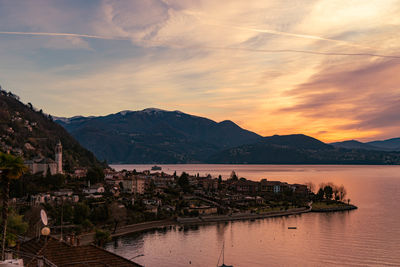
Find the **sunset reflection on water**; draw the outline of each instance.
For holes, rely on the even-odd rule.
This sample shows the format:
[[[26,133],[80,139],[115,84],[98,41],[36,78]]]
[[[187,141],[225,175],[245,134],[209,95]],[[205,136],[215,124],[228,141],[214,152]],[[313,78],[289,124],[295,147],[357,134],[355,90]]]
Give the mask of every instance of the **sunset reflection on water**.
[[[312,213],[286,217],[271,218],[251,221],[238,221],[190,227],[179,232],[179,228],[163,231],[156,230],[122,237],[107,246],[108,249],[128,258],[141,254],[146,255],[136,259],[138,263],[148,266],[190,266],[211,266],[215,266],[224,241],[225,243],[225,262],[236,266],[383,266],[400,266],[400,229],[398,225],[400,214],[398,207],[400,200],[400,166],[255,166],[243,165],[239,166],[227,165],[162,165],[164,171],[169,168],[178,172],[184,170],[194,174],[198,172],[202,174],[209,173],[213,175],[223,174],[226,178],[233,169],[238,175],[254,180],[264,178],[295,183],[313,182],[317,186],[323,182],[332,182],[338,185],[344,184],[350,200],[360,208],[354,211],[331,213]],[[136,170],[147,167],[135,165]],[[296,231],[287,228],[293,226],[297,227]]]

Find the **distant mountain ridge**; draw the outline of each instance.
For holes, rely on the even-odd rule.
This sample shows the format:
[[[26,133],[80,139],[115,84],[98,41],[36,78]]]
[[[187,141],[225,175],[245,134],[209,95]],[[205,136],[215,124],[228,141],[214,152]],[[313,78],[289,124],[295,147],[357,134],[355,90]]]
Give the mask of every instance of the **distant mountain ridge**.
[[[346,141],[331,143],[332,146],[349,149],[355,149],[374,150],[383,150],[378,148],[372,145],[366,144],[368,143],[363,143],[359,141],[355,140],[348,140],[350,141]]]
[[[231,164],[324,164],[400,164],[400,153],[359,149],[350,149],[340,148],[326,144],[314,138],[300,134],[295,135],[277,136],[266,137],[256,143],[241,146],[225,150],[214,155],[208,159],[208,163]]]
[[[367,144],[383,149],[394,151],[400,151],[400,138],[391,138],[393,139],[389,139],[381,141],[376,141],[368,142]]]
[[[198,163],[203,162],[211,155],[221,150],[245,144],[253,143],[263,139],[259,135],[241,128],[231,121],[226,120],[218,123],[206,118],[191,115],[178,111],[169,111],[151,108],[138,111],[124,111],[105,116],[93,117],[56,118],[56,121],[66,129],[84,146],[95,153],[100,159],[104,159],[111,163]]]
[[[361,149],[368,150],[389,151],[400,151],[400,138],[391,138],[393,139],[389,139],[380,141],[373,141],[364,143],[356,140],[352,140],[340,142],[331,143],[332,146],[350,149]]]

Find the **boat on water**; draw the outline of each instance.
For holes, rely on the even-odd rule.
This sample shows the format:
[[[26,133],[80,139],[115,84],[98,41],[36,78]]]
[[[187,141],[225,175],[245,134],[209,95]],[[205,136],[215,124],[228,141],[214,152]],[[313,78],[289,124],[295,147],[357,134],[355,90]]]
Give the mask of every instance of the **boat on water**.
[[[297,227],[288,227],[288,229],[297,229]]]
[[[162,170],[162,167],[156,165],[152,167],[151,170],[155,171],[158,170]]]
[[[218,260],[217,267],[233,267],[233,265],[225,265],[224,260],[224,242],[223,245],[222,250],[220,256]],[[222,255],[222,265],[219,265],[221,257]]]

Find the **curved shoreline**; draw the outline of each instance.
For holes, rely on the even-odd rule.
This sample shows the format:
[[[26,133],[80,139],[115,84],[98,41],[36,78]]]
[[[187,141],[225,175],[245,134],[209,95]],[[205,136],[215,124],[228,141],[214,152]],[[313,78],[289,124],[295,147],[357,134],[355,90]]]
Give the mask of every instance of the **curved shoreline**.
[[[314,208],[310,211],[314,212],[331,212],[348,211],[358,209],[358,207],[354,205],[347,205],[345,206],[338,206],[330,208],[318,208],[314,209]]]
[[[244,220],[249,220],[266,218],[277,217],[287,216],[300,214],[309,212],[312,210],[309,208],[304,208],[299,208],[286,211],[271,212],[263,213],[241,213],[229,215],[221,215],[209,216],[189,218],[177,218],[177,224],[183,225],[196,224],[231,221]]]
[[[313,210],[312,207],[306,208],[300,208],[284,211],[271,212],[255,214],[256,213],[241,213],[229,215],[219,215],[198,217],[186,218],[169,219],[165,220],[145,222],[136,224],[128,225],[118,228],[115,233],[110,234],[112,238],[140,232],[174,226],[184,226],[208,224],[233,221],[262,219],[266,218],[281,217],[295,215],[312,212],[328,212],[345,211],[357,209],[354,205],[344,207],[337,207],[330,209],[323,209]],[[81,244],[89,244],[93,242],[95,233],[88,233],[80,236]]]
[[[221,215],[209,216],[190,218],[184,218],[170,219],[158,221],[153,221],[129,225],[124,226],[117,229],[116,232],[111,234],[111,237],[117,237],[139,232],[157,229],[172,226],[183,226],[205,224],[211,223],[232,221],[243,220],[252,220],[265,218],[280,217],[300,214],[309,212],[312,210],[309,208],[299,208],[293,210],[255,214],[245,213],[234,214],[230,216],[228,215]],[[89,233],[80,235],[80,244],[89,244],[93,242],[95,233]]]

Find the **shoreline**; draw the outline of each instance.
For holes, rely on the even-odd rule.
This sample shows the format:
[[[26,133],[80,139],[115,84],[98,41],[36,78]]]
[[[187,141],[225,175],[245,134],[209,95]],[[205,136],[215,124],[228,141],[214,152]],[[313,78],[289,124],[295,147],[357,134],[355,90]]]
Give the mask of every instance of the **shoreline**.
[[[156,166],[166,166],[189,165],[210,165],[233,166],[237,165],[238,166],[246,166],[244,165],[259,166],[301,166],[301,165],[306,166],[400,166],[400,164],[370,163],[313,163],[173,163],[169,164],[165,163],[161,163]],[[136,163],[132,164],[124,163],[110,163],[109,165],[110,167],[127,166],[152,166],[155,164],[147,163],[142,163],[144,164]],[[159,170],[162,171],[164,170]]]
[[[219,215],[199,217],[189,218],[177,218],[177,224],[181,225],[200,224],[206,223],[223,222],[243,220],[250,220],[267,218],[276,217],[280,217],[300,214],[304,213],[311,212],[311,208],[298,208],[285,211],[270,212],[262,213],[241,213],[229,215]]]
[[[222,222],[234,221],[243,220],[251,220],[276,217],[281,217],[311,212],[311,208],[299,208],[286,211],[271,212],[258,214],[244,213],[235,214],[230,216],[228,215],[219,215],[199,217],[188,218],[166,219],[167,220],[153,221],[140,223],[123,226],[117,229],[116,232],[111,234],[112,238],[140,232],[173,226],[185,226],[207,224]],[[91,232],[92,233],[88,233],[80,235],[80,245],[89,244],[93,242],[95,233]]]
[[[344,206],[339,206],[328,208],[320,208],[312,209],[311,212],[321,212],[319,213],[326,212],[333,212],[348,211],[358,209],[358,207],[354,205],[348,205]]]
[[[312,207],[306,207],[293,209],[285,211],[281,211],[261,213],[240,213],[229,215],[215,215],[184,218],[180,217],[173,219],[169,219],[157,221],[153,221],[123,226],[117,229],[116,232],[111,234],[112,238],[118,237],[135,233],[175,226],[181,227],[195,225],[202,225],[223,222],[263,219],[266,218],[282,217],[307,213],[316,212],[314,213],[349,211],[359,208],[353,205],[348,206],[337,207],[313,210]],[[80,240],[81,244],[89,244],[93,242],[95,233],[91,232],[86,234],[80,235]]]

